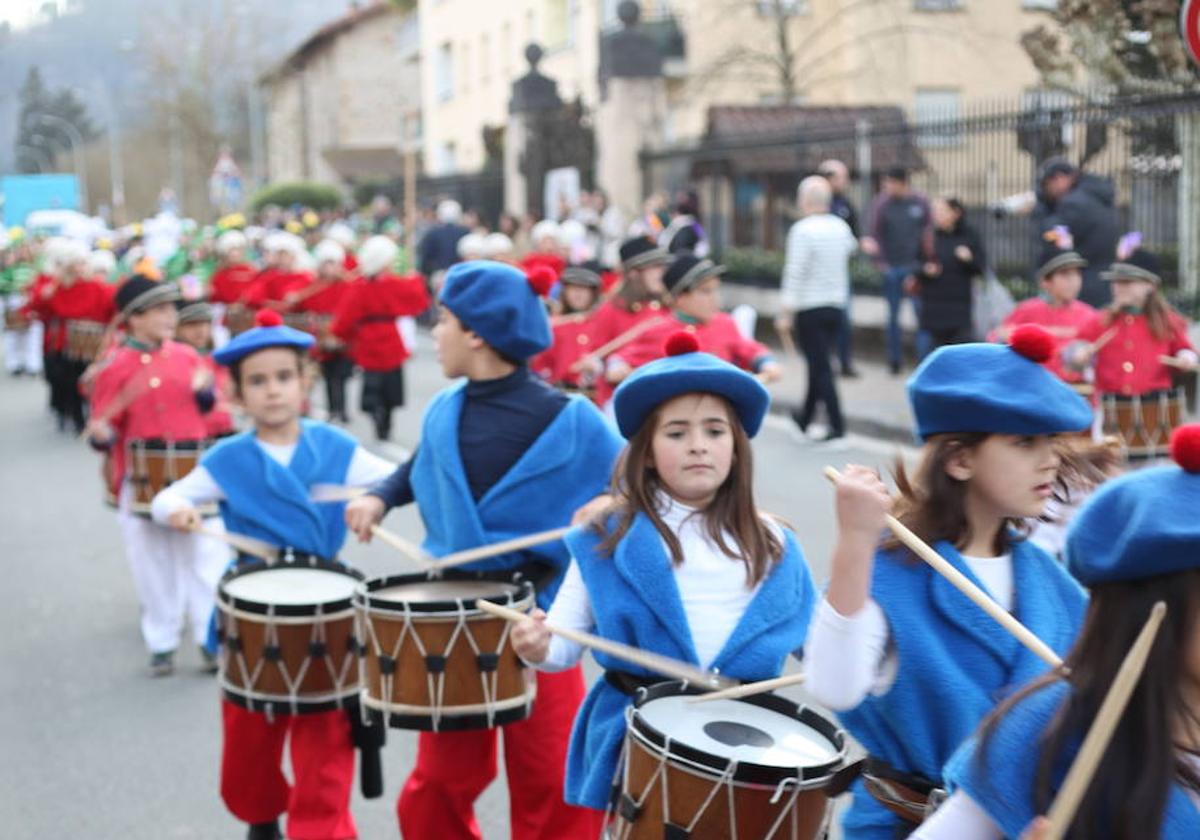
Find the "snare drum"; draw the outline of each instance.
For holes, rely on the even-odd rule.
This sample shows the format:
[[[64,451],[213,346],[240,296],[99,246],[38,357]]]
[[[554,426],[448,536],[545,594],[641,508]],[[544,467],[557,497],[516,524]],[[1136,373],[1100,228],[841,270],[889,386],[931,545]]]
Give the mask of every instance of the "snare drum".
[[[222,644],[219,660],[219,681],[225,697],[241,707],[276,714],[304,714],[344,707],[358,695],[359,687],[353,594],[363,575],[350,567],[306,555],[287,553],[278,563],[248,562],[232,568],[221,578],[217,593],[218,638]]]
[[[98,357],[103,345],[105,330],[105,325],[97,322],[82,320],[66,320],[66,342],[64,352],[67,358],[77,362],[90,363]]]
[[[4,316],[4,329],[10,331],[24,331],[30,326],[30,322],[20,308],[15,306],[5,307]]]
[[[255,327],[255,314],[252,309],[241,303],[233,303],[226,308],[224,319],[225,325],[232,337]]]
[[[609,835],[616,840],[659,840],[664,837],[729,838],[733,840],[812,840],[820,836],[827,820],[827,789],[835,773],[845,764],[846,736],[833,722],[812,710],[771,694],[697,704],[688,702],[688,696],[698,693],[671,682],[644,689],[626,713],[627,733],[623,754],[622,789]]]
[[[317,332],[312,313],[306,312],[287,312],[282,315],[284,325],[303,332],[316,336]]]
[[[1183,422],[1185,411],[1184,393],[1182,389],[1149,392],[1141,395],[1127,396],[1104,394],[1101,400],[1103,415],[1102,427],[1104,435],[1113,435],[1120,441],[1122,453],[1126,460],[1143,460],[1168,457],[1170,433]]]
[[[475,605],[480,598],[525,612],[534,605],[534,589],[528,581],[512,575],[447,571],[438,580],[419,574],[373,579],[361,586],[356,596],[364,651],[362,660],[363,706],[382,712],[391,727],[435,731],[490,728],[524,719],[530,712],[536,692],[535,676],[521,661],[509,643],[510,623],[480,610]]]
[[[131,486],[130,511],[149,517],[153,498],[158,492],[188,474],[197,464],[206,447],[206,441],[165,441],[158,439],[130,439],[126,448],[126,474]],[[201,516],[215,516],[218,512],[217,504],[213,503],[198,507]]]

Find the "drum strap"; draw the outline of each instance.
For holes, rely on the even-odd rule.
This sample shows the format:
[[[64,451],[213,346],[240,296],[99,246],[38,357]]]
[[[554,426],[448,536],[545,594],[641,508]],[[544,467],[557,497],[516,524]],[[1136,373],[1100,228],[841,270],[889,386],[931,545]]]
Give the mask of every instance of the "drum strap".
[[[623,694],[631,697],[636,696],[639,689],[648,688],[665,680],[661,677],[643,677],[627,672],[614,669],[605,669],[604,674],[604,679],[611,686]]]
[[[375,314],[373,315],[368,315],[360,318],[358,323],[362,324],[395,322],[397,320],[397,316],[382,314]]]
[[[835,797],[843,793],[861,776],[868,793],[891,812],[912,825],[919,825],[944,801],[945,792],[940,783],[932,781],[923,776],[900,771],[886,762],[872,756],[868,757],[844,768],[835,775],[827,790],[830,797]]]

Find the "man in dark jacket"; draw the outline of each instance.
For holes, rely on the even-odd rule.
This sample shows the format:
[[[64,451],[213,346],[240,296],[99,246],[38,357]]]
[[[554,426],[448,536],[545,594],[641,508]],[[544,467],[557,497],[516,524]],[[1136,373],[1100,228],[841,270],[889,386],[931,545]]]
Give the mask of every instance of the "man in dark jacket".
[[[1049,211],[1042,216],[1039,228],[1038,251],[1041,246],[1041,234],[1059,224],[1069,229],[1074,243],[1074,251],[1089,263],[1083,272],[1083,283],[1079,299],[1095,307],[1102,307],[1110,301],[1109,284],[1101,280],[1101,274],[1109,269],[1114,259],[1120,232],[1118,215],[1114,205],[1115,189],[1110,179],[1083,173],[1063,157],[1048,159],[1043,165],[1040,178],[1043,198]]]
[[[461,224],[462,209],[458,202],[451,200],[444,200],[437,206],[437,215],[438,223],[429,230],[419,244],[419,271],[431,281],[435,290],[440,287],[441,274],[451,266],[459,261],[457,250],[458,241],[470,231]]]
[[[847,223],[855,237],[859,237],[859,229],[857,211],[845,194],[850,184],[849,170],[842,161],[835,159],[822,161],[817,172],[829,181],[832,191],[830,211]],[[852,354],[853,328],[851,318],[851,302],[854,295],[851,287],[847,305],[842,309],[843,316],[837,339],[837,353],[842,377],[857,378],[858,374],[853,365]]]

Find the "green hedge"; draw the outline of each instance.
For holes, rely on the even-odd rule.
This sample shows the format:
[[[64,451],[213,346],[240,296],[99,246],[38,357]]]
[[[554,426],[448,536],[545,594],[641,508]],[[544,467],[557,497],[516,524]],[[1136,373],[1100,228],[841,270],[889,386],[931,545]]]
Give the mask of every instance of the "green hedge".
[[[775,288],[779,286],[784,268],[785,256],[782,252],[751,248],[727,248],[716,259],[727,268],[725,280],[736,284]],[[851,284],[856,291],[868,293],[881,293],[881,283],[878,273],[869,260],[861,255],[856,255],[851,262]]]
[[[317,182],[297,181],[270,184],[257,191],[251,198],[251,209],[257,212],[267,205],[275,205],[286,208],[295,205],[299,205],[317,210],[335,209],[343,205],[344,197],[341,191],[335,186]]]

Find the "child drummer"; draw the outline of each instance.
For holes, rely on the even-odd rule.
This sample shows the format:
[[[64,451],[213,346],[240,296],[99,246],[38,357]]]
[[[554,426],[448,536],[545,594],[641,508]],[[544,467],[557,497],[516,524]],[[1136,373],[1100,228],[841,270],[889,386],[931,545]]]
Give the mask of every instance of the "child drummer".
[[[594,263],[568,267],[564,270],[560,279],[559,310],[551,319],[553,336],[551,346],[531,360],[530,367],[550,384],[571,391],[587,390],[587,382],[575,364],[592,349],[589,320],[599,301],[601,285],[600,266]],[[538,266],[526,271],[550,271],[548,267]]]
[[[226,439],[206,452],[193,472],[156,495],[152,510],[155,521],[188,532],[199,525],[198,506],[218,501],[226,530],[317,557],[335,559],[346,534],[341,504],[314,504],[309,495],[313,484],[369,486],[391,473],[393,465],[365,451],[349,434],[327,424],[300,418],[306,392],[305,361],[314,337],[283,325],[279,314],[265,310],[256,316],[258,326],[237,336],[213,355],[217,362],[230,368],[236,397],[255,427]],[[288,814],[286,836],[295,840],[343,840],[357,835],[349,807],[354,761],[349,721],[344,710],[272,718],[222,700],[224,743],[221,773],[221,795],[232,814],[249,825],[248,840],[279,839],[278,816]],[[283,746],[290,735],[293,784],[289,785],[281,769]]]
[[[214,308],[205,300],[180,301],[176,303],[178,310],[175,338],[180,342],[191,346],[200,356],[214,395],[214,406],[205,415],[205,423],[209,440],[224,437],[234,432],[234,426],[229,404],[232,393],[231,382],[228,369],[216,363],[212,356],[214,336]]]
[[[526,360],[547,348],[552,336],[542,297],[549,291],[548,283],[536,289],[520,270],[498,262],[474,261],[450,268],[440,293],[440,318],[433,334],[443,372],[449,377],[466,377],[435,396],[425,413],[420,444],[413,458],[377,489],[347,506],[347,521],[362,540],[389,508],[416,501],[426,529],[425,549],[435,556],[568,524],[575,510],[603,491],[621,443],[590,401],[554,390],[529,370]],[[570,728],[584,691],[581,669],[574,667],[557,674],[539,674],[532,717],[503,727],[512,831],[515,840],[594,840],[601,828],[594,815],[562,802],[563,774]],[[416,766],[399,797],[398,814],[403,837],[469,840],[480,836],[472,805],[496,775],[497,730],[421,733]],[[557,542],[538,549],[505,555],[465,567],[479,572],[523,568],[534,581],[545,607],[557,590],[569,559],[564,544]]]
[[[126,341],[105,360],[94,381],[91,418],[85,431],[93,446],[108,453],[111,467],[110,489],[118,498],[118,519],[141,607],[141,631],[151,655],[150,670],[158,677],[172,673],[185,615],[190,619],[196,644],[204,645],[216,582],[228,561],[228,552],[197,535],[172,533],[131,512],[132,488],[128,480],[128,443],[135,440],[203,442],[207,435],[204,415],[212,408],[213,398],[199,355],[190,347],[171,340],[176,324],[176,287],[136,275],[120,287],[115,300],[126,329]],[[206,668],[212,665],[205,652]]]

